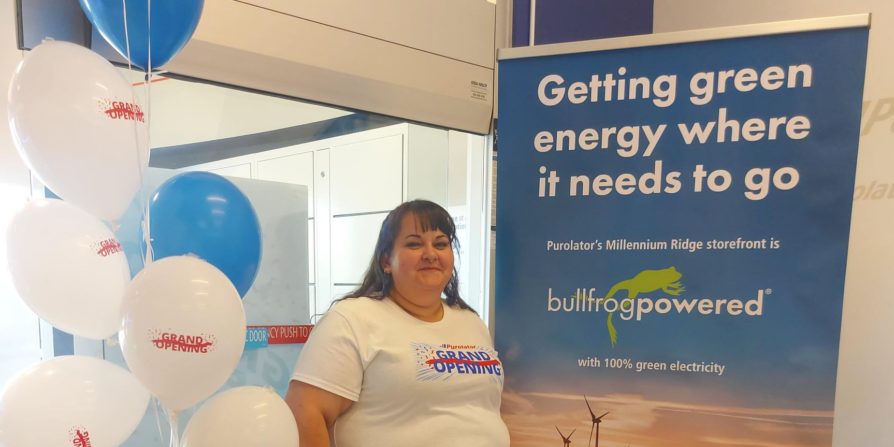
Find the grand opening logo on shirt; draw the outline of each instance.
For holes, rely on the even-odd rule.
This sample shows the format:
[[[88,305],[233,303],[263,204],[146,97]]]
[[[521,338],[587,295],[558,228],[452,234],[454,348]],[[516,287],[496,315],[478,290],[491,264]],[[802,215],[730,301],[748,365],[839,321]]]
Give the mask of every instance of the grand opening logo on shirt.
[[[459,345],[443,344],[438,346],[421,343],[412,343],[416,358],[417,370],[416,374],[417,380],[431,380],[446,379],[455,375],[488,375],[502,380],[502,365],[495,351],[489,348],[473,345]]]
[[[172,332],[158,332],[151,336],[151,341],[157,349],[179,352],[204,354],[213,350],[214,344],[214,336],[204,335],[191,335],[179,334]]]
[[[593,296],[597,288],[579,288],[568,298],[554,296],[552,287],[547,290],[547,312],[603,312],[607,314],[606,326],[612,346],[618,344],[618,332],[613,318],[615,313],[619,314],[620,319],[626,321],[632,320],[641,321],[646,315],[654,313],[662,315],[672,313],[683,314],[746,316],[758,317],[763,315],[764,296],[772,293],[771,289],[758,289],[754,298],[731,297],[721,298],[688,298],[680,297],[686,290],[681,281],[682,275],[674,266],[658,270],[642,270],[633,277],[615,283],[604,297]],[[665,293],[665,297],[655,298],[639,295],[659,291]],[[626,296],[615,297],[621,290],[626,291]]]

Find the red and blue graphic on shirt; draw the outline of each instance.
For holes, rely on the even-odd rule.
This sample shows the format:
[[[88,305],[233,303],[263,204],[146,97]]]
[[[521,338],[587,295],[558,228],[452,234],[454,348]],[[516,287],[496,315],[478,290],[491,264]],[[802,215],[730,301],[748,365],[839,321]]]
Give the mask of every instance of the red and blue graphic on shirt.
[[[502,364],[498,358],[497,353],[491,348],[474,345],[459,345],[443,344],[438,346],[421,343],[412,343],[417,362],[416,378],[421,381],[438,380],[444,380],[457,375],[480,375],[489,376],[502,383],[503,377]]]

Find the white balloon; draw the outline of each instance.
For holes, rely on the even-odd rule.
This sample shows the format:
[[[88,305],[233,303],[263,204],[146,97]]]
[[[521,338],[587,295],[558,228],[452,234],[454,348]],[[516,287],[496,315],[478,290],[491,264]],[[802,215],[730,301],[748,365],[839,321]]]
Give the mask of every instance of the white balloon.
[[[211,264],[191,256],[175,256],[151,263],[134,278],[125,293],[123,328],[119,335],[122,350],[128,366],[137,378],[170,410],[179,411],[189,407],[211,395],[224,384],[236,368],[244,348],[246,329],[246,318],[239,294],[227,277]]]
[[[0,399],[0,446],[17,447],[77,446],[106,447],[117,447],[127,440],[141,421],[149,402],[149,394],[129,372],[104,360],[78,356],[65,356],[47,359],[20,373],[7,384]]]
[[[298,446],[298,434],[297,425],[291,410],[279,395],[271,389],[254,386],[244,386],[227,390],[207,401],[191,418],[181,441],[181,447],[218,447],[223,446],[294,447]]]
[[[102,219],[113,220],[121,216],[141,186],[140,179],[148,165],[147,118],[134,98],[131,86],[113,66],[99,55],[83,47],[68,42],[46,41],[27,54],[16,70],[9,87],[9,123],[14,142],[26,164],[54,193]]]
[[[94,339],[104,339],[117,333],[121,327],[122,305],[125,289],[130,280],[130,273],[125,254],[112,232],[99,220],[69,203],[54,199],[38,199],[30,202],[12,219],[7,231],[7,255],[10,273],[20,297],[36,314],[57,328],[76,335]]]

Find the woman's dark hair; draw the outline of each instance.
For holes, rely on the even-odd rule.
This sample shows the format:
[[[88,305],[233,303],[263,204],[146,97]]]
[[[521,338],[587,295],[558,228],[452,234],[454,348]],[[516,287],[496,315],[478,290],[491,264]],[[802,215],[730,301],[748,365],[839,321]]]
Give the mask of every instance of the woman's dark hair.
[[[393,286],[391,275],[386,273],[382,266],[382,259],[390,259],[395,241],[400,231],[403,217],[410,213],[415,217],[423,231],[438,230],[442,232],[447,236],[455,251],[459,252],[459,245],[456,235],[455,225],[452,218],[444,208],[433,202],[425,200],[414,200],[403,203],[394,209],[387,215],[382,224],[374,251],[367,270],[359,287],[346,295],[342,299],[365,297],[381,300],[390,294]],[[457,271],[454,264],[453,273],[443,292],[447,304],[451,306],[457,306],[462,309],[474,310],[460,298],[458,288]]]

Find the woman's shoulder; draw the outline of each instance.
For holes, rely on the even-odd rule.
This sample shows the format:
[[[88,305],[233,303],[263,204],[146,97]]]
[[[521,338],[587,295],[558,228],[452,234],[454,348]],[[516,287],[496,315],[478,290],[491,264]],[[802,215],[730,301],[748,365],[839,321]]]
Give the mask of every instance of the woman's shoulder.
[[[449,309],[448,313],[449,312],[453,314],[455,318],[468,322],[472,322],[478,324],[484,325],[483,321],[478,313],[470,308],[464,308],[457,305],[445,305],[445,309]]]
[[[361,296],[362,297],[346,298],[335,301],[327,313],[336,313],[348,318],[354,318],[367,315],[372,312],[382,312],[387,310],[387,304],[384,299]]]
[[[451,309],[455,313],[466,315],[470,315],[478,318],[479,314],[474,310],[470,307],[462,307],[460,304],[456,303],[452,305],[448,304],[448,300],[443,300],[445,307]]]
[[[445,306],[450,311],[451,330],[470,335],[474,334],[478,344],[492,346],[492,338],[488,329],[484,321],[476,311],[466,308],[465,309],[458,306]]]

